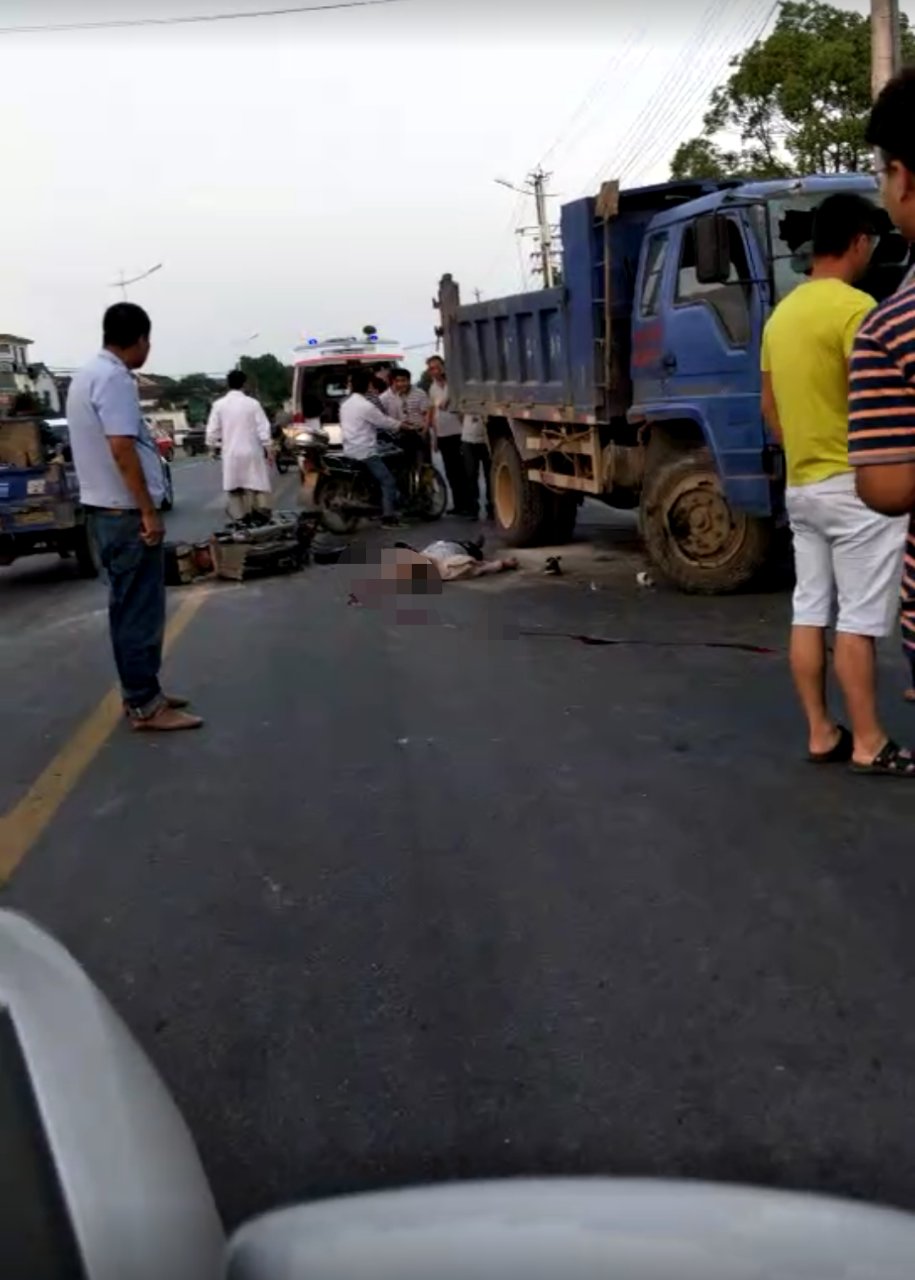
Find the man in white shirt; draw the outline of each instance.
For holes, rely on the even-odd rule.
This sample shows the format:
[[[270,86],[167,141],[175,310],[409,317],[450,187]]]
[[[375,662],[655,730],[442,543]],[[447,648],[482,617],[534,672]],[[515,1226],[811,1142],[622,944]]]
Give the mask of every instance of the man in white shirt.
[[[270,510],[272,488],[268,463],[271,429],[265,413],[258,401],[243,392],[247,376],[239,369],[234,369],[228,376],[228,393],[213,404],[206,432],[206,443],[209,448],[222,447],[223,487],[228,496],[228,515],[238,521],[255,510]]]
[[[362,462],[379,484],[382,500],[382,525],[396,528],[399,524],[396,515],[398,488],[394,476],[379,453],[377,434],[379,428],[397,431],[401,425],[395,418],[387,416],[367,399],[372,374],[366,369],[356,368],[350,376],[350,395],[340,407],[339,417],[344,455]]]
[[[432,406],[432,428],[434,445],[441,455],[452,497],[452,507],[448,514],[467,515],[470,509],[467,474],[462,451],[462,422],[460,416],[452,410],[444,363],[440,357],[431,357],[427,364],[432,380],[429,393]]]

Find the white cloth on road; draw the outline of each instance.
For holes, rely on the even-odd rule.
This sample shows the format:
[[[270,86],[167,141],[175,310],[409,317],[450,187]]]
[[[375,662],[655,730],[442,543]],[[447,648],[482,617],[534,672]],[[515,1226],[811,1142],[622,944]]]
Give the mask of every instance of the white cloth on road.
[[[379,453],[377,434],[379,428],[397,431],[400,425],[398,421],[386,415],[361,394],[352,393],[340,407],[339,417],[342,439],[342,451],[345,456],[359,460],[364,460]]]
[[[206,430],[206,442],[209,447],[222,446],[223,490],[247,489],[270,494],[272,487],[269,468],[264,452],[271,439],[270,424],[259,402],[243,392],[234,390],[214,403]]]

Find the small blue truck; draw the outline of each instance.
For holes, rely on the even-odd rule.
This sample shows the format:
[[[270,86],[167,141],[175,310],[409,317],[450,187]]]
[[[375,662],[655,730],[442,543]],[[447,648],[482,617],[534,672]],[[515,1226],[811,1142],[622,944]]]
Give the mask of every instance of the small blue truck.
[[[562,276],[558,287],[464,305],[452,276],[441,279],[438,301],[452,404],[486,422],[493,458],[493,493],[497,527],[519,547],[569,540],[584,495],[619,508],[637,509],[647,554],[658,572],[682,590],[715,594],[737,589],[764,566],[783,515],[783,459],[761,417],[759,355],[762,329],[772,306],[803,279],[809,267],[814,210],[826,195],[854,191],[878,203],[877,179],[867,175],[835,175],[761,182],[737,180],[675,182],[627,191],[606,182],[597,197],[578,200],[562,208]],[[880,300],[895,290],[906,268],[908,249],[881,210],[881,238],[864,288]]]
[[[88,533],[84,510],[81,505],[65,422],[58,425],[35,417],[0,418],[0,566],[8,565],[24,555],[56,553],[66,558],[73,556],[79,575],[89,578],[95,578],[100,570]]]

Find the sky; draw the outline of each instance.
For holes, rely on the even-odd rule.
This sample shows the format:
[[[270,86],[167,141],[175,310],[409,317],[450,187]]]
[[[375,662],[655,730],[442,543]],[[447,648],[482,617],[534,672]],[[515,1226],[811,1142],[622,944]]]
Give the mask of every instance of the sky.
[[[329,0],[0,0],[0,135],[5,179],[0,224],[0,330],[34,338],[33,358],[67,369],[93,354],[104,308],[121,295],[112,282],[162,262],[162,270],[127,291],[154,318],[152,371],[169,374],[229,369],[240,355],[271,351],[287,361],[298,341],[360,332],[367,323],[412,348],[415,365],[428,354],[437,317],[431,305],[442,273],[451,272],[468,298],[516,292],[532,279],[515,228],[533,219],[532,202],[496,183],[496,177],[518,184],[540,162],[552,173],[553,209],[617,176],[627,185],[664,180],[676,144],[698,131],[709,93],[725,76],[729,58],[761,33],[773,11],[768,0],[400,0],[371,7],[196,24],[16,34],[4,27],[246,12]]]

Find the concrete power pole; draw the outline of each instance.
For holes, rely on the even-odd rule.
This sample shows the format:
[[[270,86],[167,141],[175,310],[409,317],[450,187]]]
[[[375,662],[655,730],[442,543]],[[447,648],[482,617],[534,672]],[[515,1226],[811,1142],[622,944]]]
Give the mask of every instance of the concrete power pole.
[[[534,195],[537,221],[539,230],[540,247],[544,285],[548,289],[554,287],[555,280],[552,241],[552,229],[547,208],[546,185],[550,176],[539,168],[529,176]]]
[[[899,71],[901,58],[900,47],[900,29],[898,0],[871,0],[872,70],[872,91],[875,99],[885,85]]]

